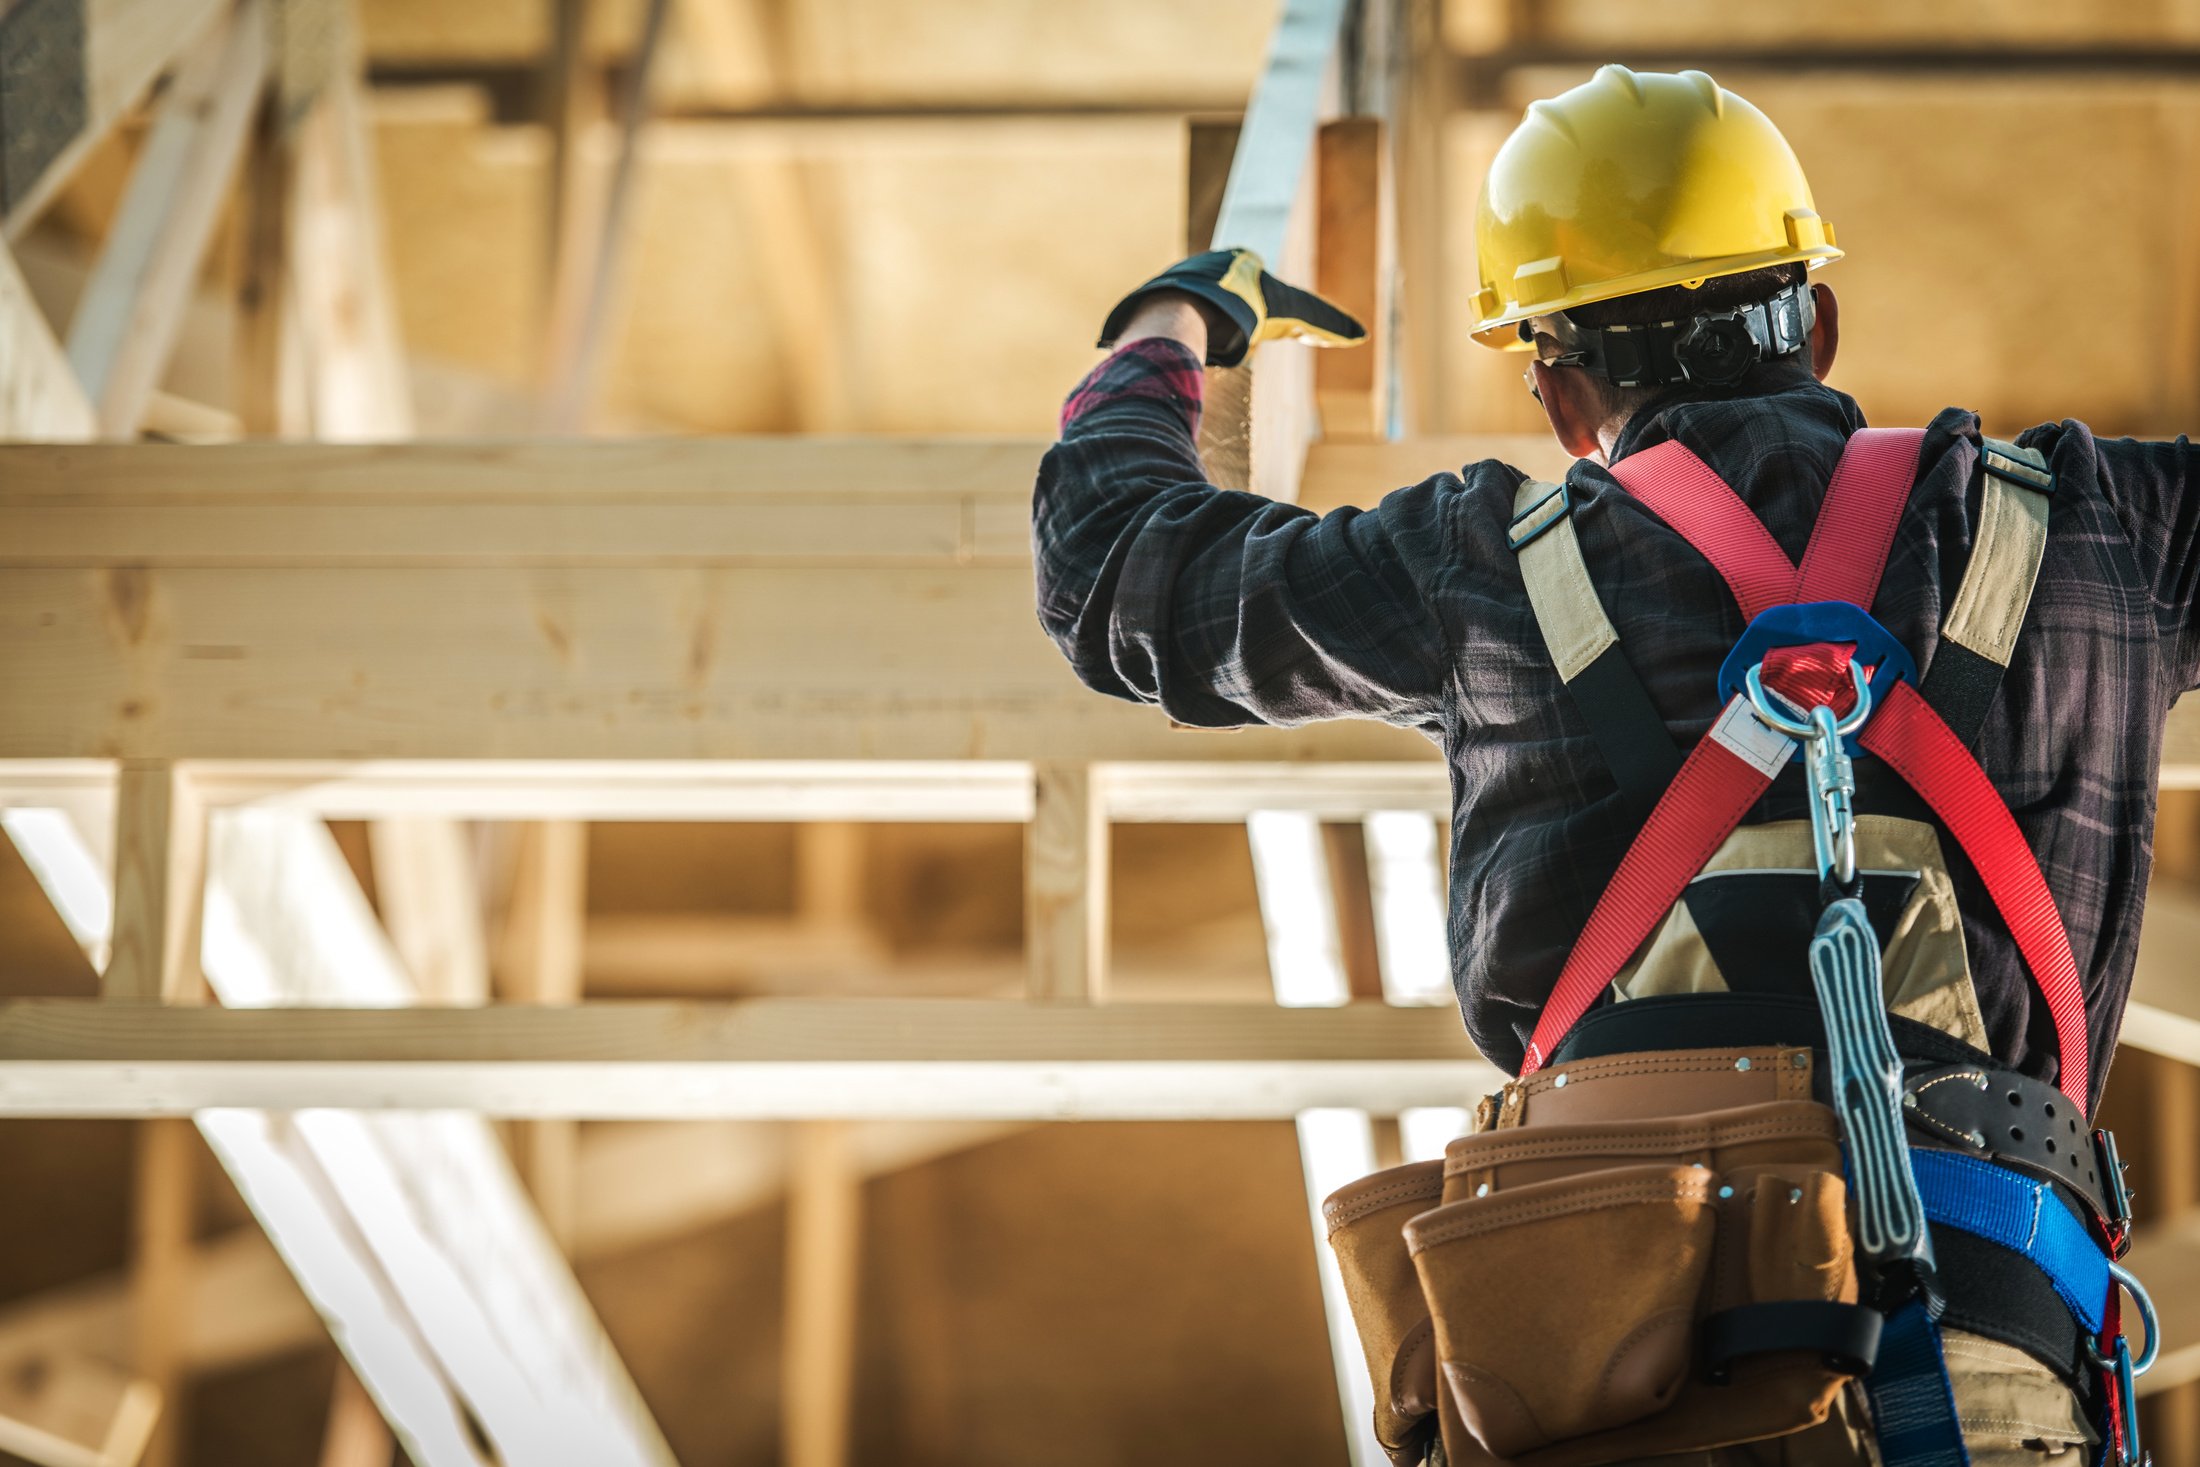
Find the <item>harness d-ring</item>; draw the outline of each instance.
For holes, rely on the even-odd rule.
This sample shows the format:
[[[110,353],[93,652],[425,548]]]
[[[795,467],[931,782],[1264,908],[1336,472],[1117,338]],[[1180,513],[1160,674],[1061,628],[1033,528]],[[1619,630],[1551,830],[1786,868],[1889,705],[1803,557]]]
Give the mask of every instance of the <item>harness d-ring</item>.
[[[2120,1369],[2127,1361],[2129,1374],[2135,1378],[2148,1372],[2158,1359],[2161,1341],[2157,1312],[2151,1297],[2138,1278],[2120,1262],[2112,1260],[2107,1264],[2111,1278],[2136,1304],[2146,1339],[2145,1351],[2135,1359],[2130,1358],[2128,1344],[2122,1334],[2118,1335],[2118,1356],[2103,1357],[2094,1341],[2088,1338],[2086,1346],[2095,1366],[2105,1370]]]

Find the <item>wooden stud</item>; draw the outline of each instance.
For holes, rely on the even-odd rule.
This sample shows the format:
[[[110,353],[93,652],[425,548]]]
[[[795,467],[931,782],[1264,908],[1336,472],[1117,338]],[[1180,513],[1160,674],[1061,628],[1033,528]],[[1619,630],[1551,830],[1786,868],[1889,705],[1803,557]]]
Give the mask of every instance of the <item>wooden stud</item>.
[[[846,1467],[856,1356],[856,1323],[861,1245],[862,1184],[850,1160],[847,1125],[838,1121],[804,1121],[794,1125],[787,1222],[787,1262],[782,1379],[782,1459],[787,1467]]]
[[[1371,339],[1357,348],[1321,351],[1315,358],[1316,394],[1324,438],[1332,440],[1379,440],[1387,436],[1389,425],[1390,300],[1397,250],[1390,204],[1389,153],[1385,124],[1376,117],[1352,117],[1325,123],[1319,132],[1316,162],[1317,233],[1315,290],[1366,325]]]
[[[563,1005],[577,1003],[582,997],[587,891],[587,825],[574,821],[547,821],[529,827],[522,848],[504,946],[505,995],[515,1002]],[[571,1250],[576,1205],[578,1130],[571,1119],[553,1118],[526,1124],[517,1134],[519,1168],[551,1237]]]
[[[104,996],[113,1001],[194,1002],[200,993],[199,948],[207,841],[207,813],[187,774],[175,765],[159,762],[125,762],[118,777],[114,853],[114,921],[111,954],[102,982]]]
[[[171,354],[200,266],[240,159],[268,67],[265,8],[261,0],[241,0],[227,22],[202,41],[185,61],[133,171],[129,187],[67,333],[67,355],[94,406],[104,435],[132,437]]]
[[[180,1459],[183,1442],[180,1421],[183,1396],[179,1340],[184,1328],[182,1315],[188,1301],[186,1275],[195,1217],[195,1162],[199,1144],[189,1120],[159,1119],[138,1122],[130,1260],[130,1295],[133,1320],[132,1360],[137,1373],[153,1386],[163,1407],[141,1455],[145,1467],[173,1467]]]
[[[1090,766],[1049,762],[1034,766],[1034,813],[1026,834],[1026,940],[1030,996],[1041,1001],[1096,1002],[1104,996],[1109,924],[1109,833],[1103,781]]]
[[[618,289],[628,231],[628,215],[639,159],[639,137],[648,112],[650,79],[657,60],[670,0],[650,0],[630,65],[619,117],[619,149],[597,220],[596,236],[585,258],[571,250],[561,262],[547,336],[544,428],[572,434],[584,428],[593,399],[614,292]]]
[[[0,440],[69,442],[93,438],[97,431],[96,415],[61,345],[36,305],[9,249],[0,243]]]
[[[1321,828],[1332,898],[1337,915],[1338,942],[1351,1001],[1383,1001],[1385,984],[1376,937],[1370,866],[1363,827],[1356,823],[1325,822]]]
[[[360,78],[348,70],[330,81],[297,131],[292,267],[315,437],[329,442],[372,442],[409,438],[414,428],[410,390],[389,277],[371,142]]]
[[[378,904],[393,943],[417,987],[420,1001],[429,1004],[479,1004],[489,1001],[489,969],[482,923],[481,892],[467,829],[457,821],[431,816],[404,816],[370,821],[369,835]]]

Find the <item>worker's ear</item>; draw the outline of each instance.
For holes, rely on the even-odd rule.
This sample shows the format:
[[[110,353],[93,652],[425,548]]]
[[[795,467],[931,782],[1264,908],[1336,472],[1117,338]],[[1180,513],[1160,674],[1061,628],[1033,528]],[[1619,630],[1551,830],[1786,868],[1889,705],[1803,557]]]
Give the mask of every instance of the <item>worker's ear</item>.
[[[1554,366],[1538,361],[1531,368],[1538,398],[1558,443],[1576,459],[1598,458],[1604,450],[1598,433],[1605,413],[1604,402],[1585,372],[1575,368]]]
[[[1833,366],[1839,343],[1839,308],[1834,292],[1826,284],[1813,284],[1812,289],[1815,311],[1815,320],[1811,334],[1812,369],[1817,379],[1825,382]]]

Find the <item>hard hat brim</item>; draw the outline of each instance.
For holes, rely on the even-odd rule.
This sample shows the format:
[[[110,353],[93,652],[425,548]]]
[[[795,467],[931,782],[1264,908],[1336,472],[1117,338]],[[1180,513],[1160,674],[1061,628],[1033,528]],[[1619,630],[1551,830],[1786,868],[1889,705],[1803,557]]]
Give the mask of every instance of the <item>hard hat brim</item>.
[[[1522,321],[1563,312],[1583,305],[1682,284],[1800,262],[1813,270],[1842,257],[1843,251],[1829,243],[1702,260],[1693,260],[1645,272],[1587,285],[1555,298],[1527,305],[1509,304],[1507,310],[1476,324],[1471,333],[1476,341],[1493,349],[1519,351],[1530,349],[1531,343],[1522,341],[1516,328]]]

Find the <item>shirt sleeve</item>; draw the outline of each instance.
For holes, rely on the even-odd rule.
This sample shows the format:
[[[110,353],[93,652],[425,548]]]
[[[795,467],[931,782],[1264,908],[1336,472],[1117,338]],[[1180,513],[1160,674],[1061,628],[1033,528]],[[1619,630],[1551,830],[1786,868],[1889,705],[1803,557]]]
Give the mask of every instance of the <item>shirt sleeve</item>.
[[[2017,441],[2048,451],[2060,483],[2065,472],[2090,472],[2130,541],[2153,598],[2174,697],[2200,684],[2200,535],[2200,456],[2184,436],[2167,442],[2094,438],[2083,423],[2069,421],[2028,431]]]
[[[1147,338],[1120,349],[1084,380],[1065,405],[1061,439],[1042,461],[1035,492],[1033,534],[1039,619],[1085,683],[1101,693],[1158,706],[1179,723],[1195,726],[1286,725],[1354,715],[1432,730],[1438,724],[1447,657],[1443,631],[1408,567],[1442,551],[1442,492],[1434,483],[1393,495],[1376,511],[1341,510],[1325,515],[1207,484],[1196,444],[1202,376],[1196,357],[1179,342]]]

